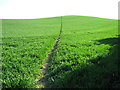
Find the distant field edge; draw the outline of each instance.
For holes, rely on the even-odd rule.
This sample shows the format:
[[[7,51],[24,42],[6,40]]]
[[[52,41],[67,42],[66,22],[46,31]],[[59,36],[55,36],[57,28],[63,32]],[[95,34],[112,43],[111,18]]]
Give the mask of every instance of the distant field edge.
[[[113,19],[100,17],[93,16],[89,16],[77,15],[63,15],[62,17],[88,17],[95,18],[104,19],[115,20],[119,20],[117,19]],[[54,17],[50,17],[38,18],[33,18],[36,19],[41,19],[54,18],[60,17],[62,16],[52,16]]]

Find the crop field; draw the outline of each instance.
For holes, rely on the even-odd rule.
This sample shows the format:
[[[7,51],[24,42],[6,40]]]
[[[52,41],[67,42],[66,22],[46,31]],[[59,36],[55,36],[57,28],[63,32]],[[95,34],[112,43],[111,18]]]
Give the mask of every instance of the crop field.
[[[62,31],[60,34],[61,26],[61,17],[46,18],[40,19],[6,19],[2,20],[2,25],[3,29],[2,34],[2,44],[1,42],[2,48],[2,70],[3,88],[41,88],[39,87],[48,88],[113,88],[120,87],[120,79],[118,71],[119,71],[118,64],[119,64],[118,57],[118,22],[117,20],[83,16],[62,16]],[[39,81],[35,81],[41,78],[44,77],[45,79],[43,86],[39,85]],[[46,67],[45,74],[44,76],[41,70]],[[45,66],[47,57],[48,59],[47,66]],[[57,41],[59,35],[59,39],[57,43]],[[56,43],[56,49],[54,46]],[[50,57],[48,56],[50,52]]]
[[[43,20],[44,19],[28,20],[3,20],[3,30],[2,47],[3,47],[2,54],[3,63],[2,67],[3,75],[3,87],[9,88],[12,87],[23,87],[28,88],[33,87],[36,85],[35,80],[35,78],[39,77],[41,74],[40,70],[45,62],[45,59],[48,53],[55,41],[55,40],[59,33],[59,29],[60,25],[59,24],[59,20],[55,18],[51,19],[47,19]]]

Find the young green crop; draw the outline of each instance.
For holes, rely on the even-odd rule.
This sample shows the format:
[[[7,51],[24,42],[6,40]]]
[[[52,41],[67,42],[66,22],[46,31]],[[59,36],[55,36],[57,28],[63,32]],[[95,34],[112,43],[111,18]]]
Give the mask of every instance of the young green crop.
[[[101,88],[108,87],[119,87],[119,81],[115,79],[118,77],[117,70],[117,50],[118,42],[117,44],[118,36],[117,38],[118,33],[117,28],[117,20],[97,18],[98,17],[76,16],[63,16],[62,20],[62,26],[63,25],[59,43],[56,50],[52,53],[51,58],[48,64],[48,69],[46,72],[46,76],[48,76],[47,81],[44,87],[49,88],[66,88],[64,87],[71,88],[92,88],[97,87]],[[2,53],[3,67],[2,71],[3,75],[3,87],[6,88],[16,87],[17,88],[32,88],[32,87],[36,88],[37,84],[36,80],[43,75],[40,71],[42,69],[48,54],[52,48],[60,32],[60,17],[55,17],[53,18],[37,19],[19,20],[21,19],[15,20],[3,20],[3,41],[2,43],[3,49]]]
[[[113,74],[117,74],[117,63],[116,65],[117,59],[117,42],[118,38],[117,37],[118,33],[117,28],[117,20],[105,19],[92,17],[76,16],[66,16],[64,17],[63,18],[63,29],[59,45],[55,52],[53,54],[52,61],[50,61],[49,65],[49,69],[47,73],[48,77],[49,76],[47,84],[46,82],[46,87],[53,88],[80,88],[92,88],[97,87],[95,88],[111,87],[115,87],[118,85],[114,80],[111,84],[111,79]],[[115,79],[116,77],[117,76],[113,77]]]
[[[3,20],[3,29],[2,48],[3,46],[2,54],[3,66],[2,64],[3,82],[3,87],[6,88],[30,88],[38,86],[36,80],[42,76],[42,74],[40,71],[43,67],[44,62],[45,64],[45,60],[53,45],[59,33],[59,26],[60,28],[59,22],[59,18],[49,18],[47,19],[43,19],[25,20]]]

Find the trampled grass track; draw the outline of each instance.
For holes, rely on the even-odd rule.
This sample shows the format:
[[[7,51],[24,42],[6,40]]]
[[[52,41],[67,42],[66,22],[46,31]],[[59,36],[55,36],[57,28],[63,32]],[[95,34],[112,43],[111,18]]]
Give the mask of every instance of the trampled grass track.
[[[40,87],[44,87],[46,82],[48,81],[46,80],[50,77],[47,75],[46,74],[48,69],[48,65],[50,61],[51,59],[52,61],[52,57],[54,52],[57,48],[61,37],[62,31],[62,15],[61,17],[61,21],[60,32],[51,50],[48,54],[47,58],[46,59],[46,64],[43,65],[43,67],[44,67],[41,71],[43,75],[42,78],[41,78],[37,80],[40,85],[43,85]]]

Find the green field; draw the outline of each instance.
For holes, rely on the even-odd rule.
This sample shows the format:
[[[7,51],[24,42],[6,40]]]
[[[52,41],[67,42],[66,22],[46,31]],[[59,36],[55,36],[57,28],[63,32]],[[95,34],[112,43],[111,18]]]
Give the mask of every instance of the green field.
[[[93,87],[99,88],[120,87],[119,77],[118,72],[118,54],[117,56],[118,50],[118,20],[98,18],[97,17],[77,16],[62,16],[62,32],[56,49],[52,53],[48,63],[46,73],[43,77],[46,77],[45,85],[41,87],[48,88],[95,88]],[[3,61],[2,68],[3,88],[40,88],[41,86],[36,80],[42,78],[43,74],[41,71],[43,68],[49,53],[50,53],[60,33],[61,25],[61,17],[51,17],[53,18],[31,19],[3,19],[2,22],[2,44],[1,42],[2,48],[2,59]]]

